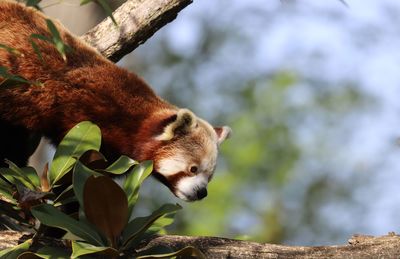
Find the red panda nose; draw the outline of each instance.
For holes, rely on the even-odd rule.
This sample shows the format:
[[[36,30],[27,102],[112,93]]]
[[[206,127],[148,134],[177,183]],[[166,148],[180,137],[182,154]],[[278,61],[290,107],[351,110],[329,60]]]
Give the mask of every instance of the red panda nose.
[[[202,188],[198,190],[197,193],[197,198],[200,200],[206,197],[207,195],[207,190],[206,188]]]

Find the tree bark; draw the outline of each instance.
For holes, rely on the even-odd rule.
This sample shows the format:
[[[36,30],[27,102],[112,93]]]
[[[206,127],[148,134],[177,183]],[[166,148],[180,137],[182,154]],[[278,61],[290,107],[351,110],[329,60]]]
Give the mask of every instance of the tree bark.
[[[131,52],[137,47],[148,39],[159,29],[175,19],[179,11],[184,8],[192,2],[192,0],[128,0],[116,10],[113,14],[118,26],[115,25],[109,17],[96,26],[81,37],[86,42],[97,49],[102,55],[115,62],[119,60],[125,55]]]
[[[311,258],[360,258],[364,259],[373,258],[400,258],[400,236],[393,234],[380,237],[364,236],[362,235],[354,236],[349,240],[347,245],[324,246],[315,246],[311,247],[299,246],[289,246],[270,244],[266,244],[215,237],[198,237],[170,235],[160,236],[142,242],[142,247],[139,251],[147,250],[160,245],[167,246],[175,250],[191,245],[202,251],[207,258],[253,259],[256,258],[296,258],[300,259]],[[18,240],[23,234],[19,232],[9,231],[2,231],[0,234],[0,250],[17,245]],[[56,245],[59,246],[60,242],[55,240]]]
[[[205,254],[206,258],[236,258],[240,259],[267,258],[335,258],[339,259],[346,258],[400,258],[400,236],[389,234],[389,235],[380,237],[364,236],[360,235],[352,237],[347,245],[329,246],[316,246],[312,247],[298,246],[289,246],[270,244],[264,244],[253,242],[214,237],[202,237],[172,236],[170,235],[157,237],[149,241],[143,249],[148,249],[155,246],[162,245],[177,249],[190,245],[199,249]]]

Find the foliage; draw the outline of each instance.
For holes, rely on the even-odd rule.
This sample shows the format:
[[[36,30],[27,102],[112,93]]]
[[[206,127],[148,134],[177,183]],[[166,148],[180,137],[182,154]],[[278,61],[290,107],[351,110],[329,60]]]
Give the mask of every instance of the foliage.
[[[59,32],[54,24],[50,19],[46,19],[47,28],[48,28],[51,37],[50,38],[46,36],[39,34],[32,34],[30,37],[30,42],[32,47],[37,55],[41,61],[42,62],[44,63],[45,61],[37,43],[33,40],[35,39],[50,43],[55,47],[65,62],[67,58],[66,53],[70,51],[71,51],[71,49],[68,45],[64,43]]]
[[[0,79],[2,79],[0,82],[0,87],[6,88],[4,87],[10,87],[17,86],[22,84],[37,85],[41,85],[39,84],[41,83],[28,80],[22,76],[10,73],[6,67],[0,66]],[[2,45],[0,48],[3,46],[5,46],[6,45]]]
[[[99,5],[104,11],[107,16],[110,17],[110,18],[114,24],[114,25],[118,26],[116,21],[113,15],[112,10],[112,9],[106,0],[81,0],[80,3],[81,6],[92,2]],[[41,0],[22,0],[22,2],[25,2],[26,6],[34,7],[35,8],[40,11],[42,11],[42,9],[39,4],[43,1]]]
[[[81,5],[85,5],[91,2],[95,3],[101,6],[109,18],[110,16],[110,18],[115,26],[119,26],[118,25],[113,15],[112,10],[110,6],[106,0],[81,0],[80,6]]]
[[[148,216],[130,219],[132,211],[138,198],[138,193],[141,183],[152,173],[152,164],[150,160],[139,163],[123,155],[113,163],[108,162],[99,151],[101,142],[100,129],[93,123],[86,121],[80,123],[70,130],[59,145],[55,154],[49,171],[45,170],[40,177],[32,167],[20,168],[8,160],[9,168],[0,168],[0,196],[2,204],[1,209],[5,216],[0,223],[5,227],[18,230],[23,229],[34,233],[33,238],[18,246],[0,252],[1,258],[23,258],[31,256],[38,258],[49,258],[48,255],[65,254],[63,250],[53,247],[39,246],[37,241],[51,227],[67,231],[63,238],[71,241],[72,258],[96,254],[106,255],[114,258],[131,254],[142,240],[160,232],[166,226],[172,223],[171,217],[182,208],[177,204],[165,204]],[[143,251],[134,258],[162,258],[180,255],[192,255],[202,258],[201,252],[191,246],[175,252],[168,248],[161,247],[155,251]],[[110,176],[118,176],[124,179],[121,188]],[[79,203],[79,211],[70,211],[68,206],[74,203]],[[34,226],[40,221],[39,227]]]

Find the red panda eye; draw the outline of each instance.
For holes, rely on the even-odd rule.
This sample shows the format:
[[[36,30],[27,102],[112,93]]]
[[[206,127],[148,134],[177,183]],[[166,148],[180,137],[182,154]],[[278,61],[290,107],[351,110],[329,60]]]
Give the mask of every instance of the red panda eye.
[[[190,168],[190,172],[195,173],[198,171],[198,167],[194,166],[193,166],[191,167]]]

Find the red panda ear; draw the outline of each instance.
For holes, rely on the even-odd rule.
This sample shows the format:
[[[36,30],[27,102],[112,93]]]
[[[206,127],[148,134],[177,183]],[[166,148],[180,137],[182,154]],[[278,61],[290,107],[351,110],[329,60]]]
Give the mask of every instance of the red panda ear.
[[[171,116],[168,122],[170,122],[168,124],[164,126],[164,128],[163,133],[157,136],[156,139],[159,140],[165,141],[170,140],[177,134],[184,134],[188,132],[193,128],[194,128],[197,123],[197,121],[196,117],[190,110],[186,109],[179,109],[176,115]]]
[[[215,132],[217,133],[218,139],[218,145],[220,145],[224,140],[229,138],[232,133],[232,132],[231,128],[227,126],[222,126],[224,127],[214,127]]]

